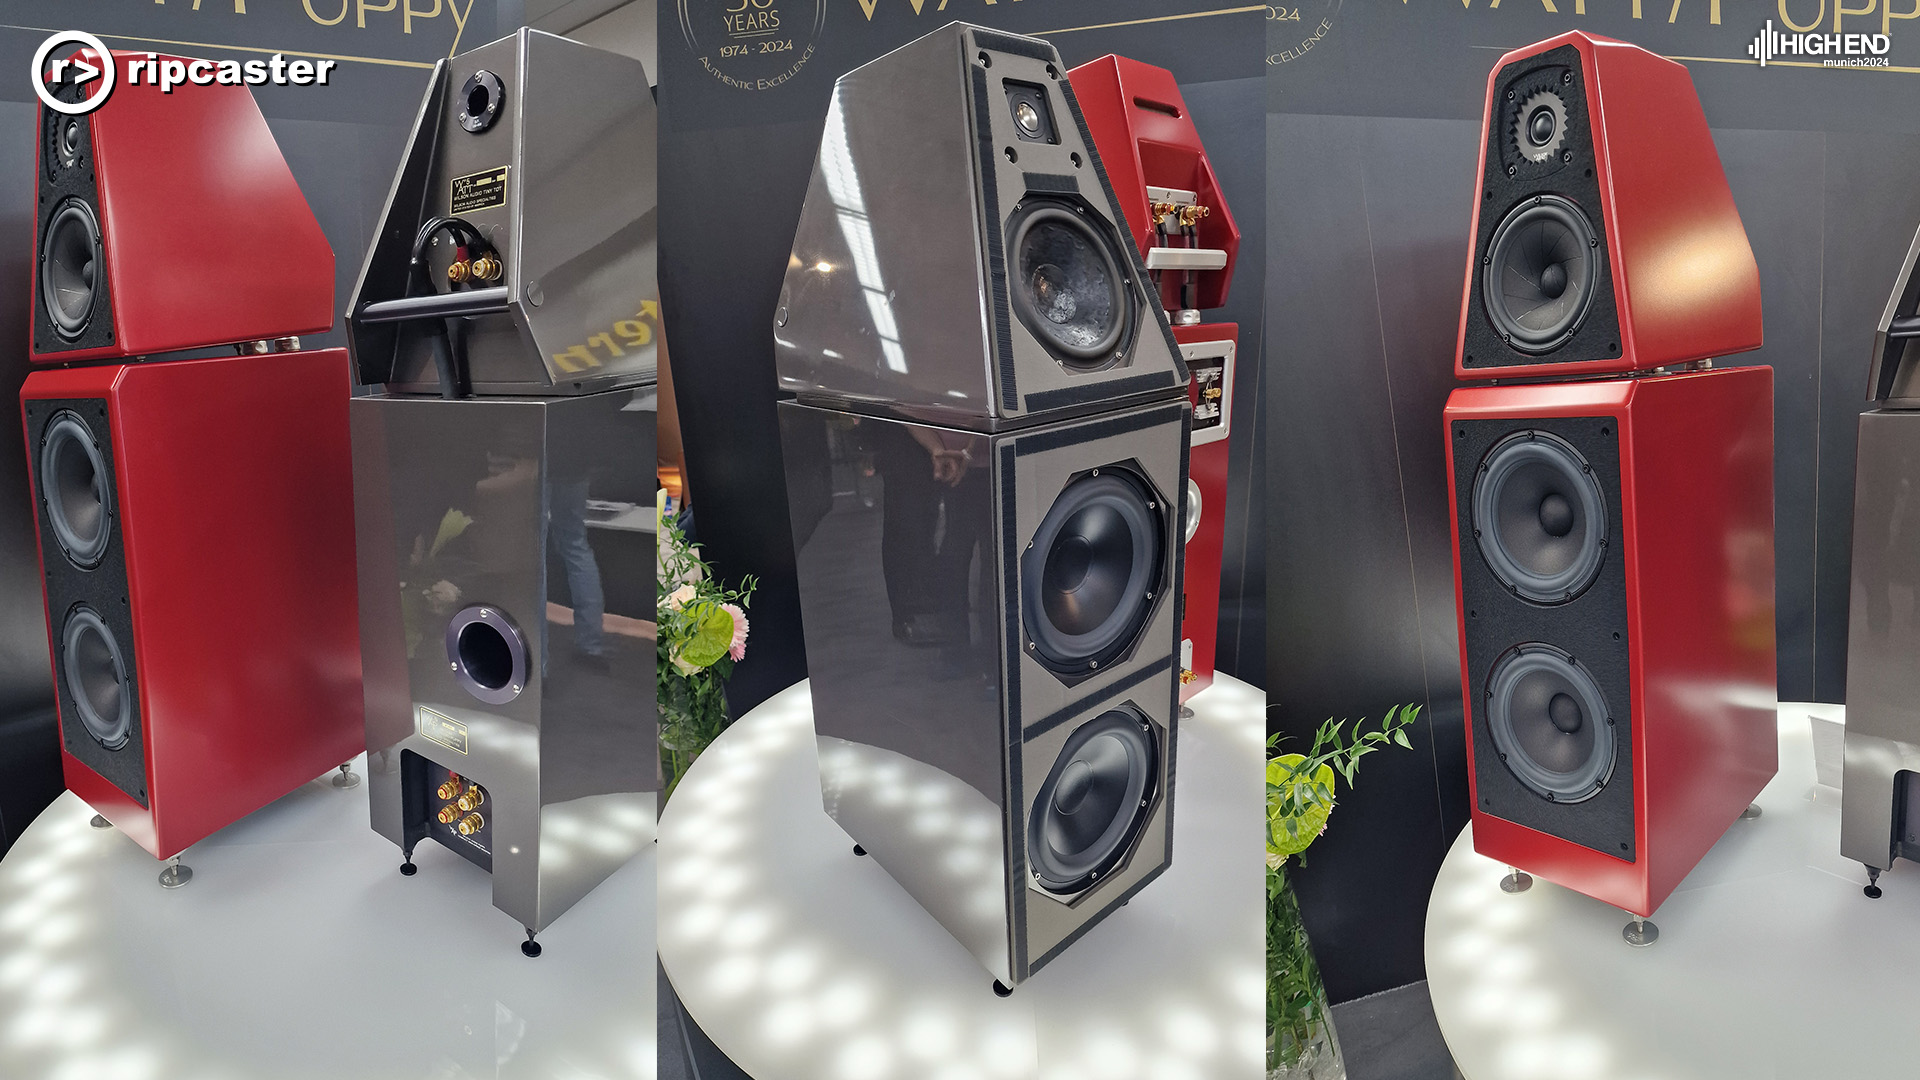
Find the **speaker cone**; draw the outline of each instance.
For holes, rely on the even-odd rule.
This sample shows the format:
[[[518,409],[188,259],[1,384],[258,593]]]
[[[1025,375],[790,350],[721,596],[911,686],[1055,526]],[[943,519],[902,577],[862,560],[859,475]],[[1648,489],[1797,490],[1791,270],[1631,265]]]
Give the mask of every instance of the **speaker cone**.
[[[132,692],[121,647],[111,629],[92,608],[80,604],[69,613],[63,631],[61,657],[64,680],[81,723],[90,736],[108,750],[119,750],[129,741],[132,725]]]
[[[1558,196],[1544,195],[1529,200],[1509,213],[1494,232],[1483,269],[1483,302],[1493,326],[1513,348],[1530,353],[1550,352],[1571,336],[1592,305],[1598,279],[1595,234],[1587,215],[1574,203]]]
[[[1547,431],[1527,430],[1505,437],[1487,453],[1476,476],[1471,505],[1474,537],[1487,566],[1504,585],[1521,598],[1544,604],[1564,603],[1581,594],[1597,576],[1605,559],[1608,529],[1606,498],[1587,461],[1572,445]]]
[[[40,447],[39,486],[50,529],[68,559],[84,570],[97,566],[107,550],[112,519],[114,483],[90,428],[77,414],[63,409],[49,420]]]
[[[1504,764],[1521,783],[1542,797],[1555,802],[1578,802],[1597,795],[1611,775],[1616,753],[1615,727],[1605,696],[1589,671],[1569,654],[1552,646],[1535,643],[1516,647],[1498,661],[1489,677],[1486,693],[1487,718],[1492,738]]]
[[[85,200],[70,197],[58,206],[47,226],[41,252],[40,280],[43,301],[56,330],[64,339],[79,337],[88,324],[94,304],[96,278],[100,271],[101,236],[95,216]]]
[[[1028,860],[1037,881],[1046,890],[1058,893],[1076,892],[1090,886],[1123,858],[1145,821],[1158,769],[1156,740],[1147,721],[1129,707],[1107,711],[1073,732],[1033,799],[1028,826]]]
[[[1118,254],[1111,241],[1094,230],[1085,213],[1064,203],[1030,201],[1018,212],[1009,227],[1012,264],[1009,276],[1013,307],[1020,320],[1061,362],[1078,369],[1098,368],[1114,361],[1130,326],[1132,305]]]
[[[1108,467],[1070,482],[1043,518],[1022,561],[1022,617],[1034,657],[1061,675],[1092,671],[1127,651],[1146,623],[1166,550],[1158,505],[1143,482],[1124,469]]]

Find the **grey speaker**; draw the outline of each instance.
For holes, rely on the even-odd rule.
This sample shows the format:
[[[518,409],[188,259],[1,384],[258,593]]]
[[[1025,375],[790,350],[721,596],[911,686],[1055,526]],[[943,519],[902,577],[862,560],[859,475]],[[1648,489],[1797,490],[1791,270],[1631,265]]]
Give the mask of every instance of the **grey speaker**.
[[[781,388],[803,401],[979,430],[999,430],[1034,420],[1155,399],[1186,385],[1186,371],[1086,127],[1058,53],[1046,42],[955,22],[846,74],[836,83],[775,316],[775,352]]]
[[[1920,278],[1913,273],[1920,258],[1920,236],[1917,232],[1877,329],[1869,375],[1869,398],[1879,406],[1861,415],[1858,438],[1852,550],[1842,814],[1842,854],[1868,867],[1870,895],[1879,895],[1873,880],[1897,858],[1920,859],[1920,664],[1920,622],[1916,622],[1911,602],[1920,585],[1920,457],[1920,307]]]
[[[465,394],[572,394],[655,381],[658,344],[656,114],[645,71],[636,60],[524,28],[516,34],[437,63],[348,309],[349,340],[363,384],[384,384],[389,392]]]

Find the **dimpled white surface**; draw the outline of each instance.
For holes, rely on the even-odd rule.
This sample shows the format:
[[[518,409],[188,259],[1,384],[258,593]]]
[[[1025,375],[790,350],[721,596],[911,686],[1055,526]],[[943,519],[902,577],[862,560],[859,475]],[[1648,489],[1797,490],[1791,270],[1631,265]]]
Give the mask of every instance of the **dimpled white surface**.
[[[690,769],[660,819],[660,952],[663,965],[693,1018],[750,1076],[767,1080],[1258,1080],[1264,1043],[1263,694],[1222,675],[1189,703],[1197,714],[1178,729],[1174,861],[1166,872],[1005,999],[995,997],[988,972],[873,862],[853,855],[851,841],[823,811],[811,708],[804,681],[763,703],[728,729]],[[928,814],[929,843],[941,843],[936,812]]]
[[[491,905],[489,876],[433,842],[419,844],[415,877],[398,874],[401,852],[369,827],[367,785],[340,791],[322,777],[189,849],[182,860],[195,872],[188,886],[168,892],[156,883],[161,864],[115,830],[90,828],[91,808],[67,792],[32,824],[0,864],[0,1076],[12,1080],[260,1080],[553,1080],[655,1077],[654,852],[645,850],[542,933],[543,957],[522,957],[523,928]]]
[[[1780,771],[1757,799],[1763,816],[1734,824],[1654,916],[1660,938],[1648,948],[1632,948],[1620,936],[1627,914],[1539,878],[1530,891],[1507,896],[1497,886],[1507,869],[1473,852],[1470,828],[1460,834],[1443,865],[1429,904],[1424,953],[1436,1018],[1466,1080],[1816,1080],[1920,1075],[1913,1036],[1920,996],[1920,867],[1904,860],[1880,877],[1884,898],[1866,899],[1864,867],[1840,857],[1839,790],[1816,784],[1809,713],[1838,715],[1834,705],[1781,704],[1779,711]]]

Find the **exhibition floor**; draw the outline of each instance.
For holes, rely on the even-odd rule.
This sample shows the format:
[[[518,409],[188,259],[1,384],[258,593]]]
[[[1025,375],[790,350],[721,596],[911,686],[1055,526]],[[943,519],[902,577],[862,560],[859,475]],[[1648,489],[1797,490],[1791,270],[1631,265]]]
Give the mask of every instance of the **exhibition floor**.
[[[1629,916],[1617,909],[1540,879],[1526,892],[1508,895],[1498,885],[1507,868],[1473,852],[1470,826],[1455,840],[1432,893],[1426,925],[1426,965],[1434,1010],[1465,1080],[1749,1080],[1908,1076],[1914,1074],[1912,973],[1920,968],[1920,866],[1901,861],[1880,877],[1883,899],[1866,899],[1864,867],[1840,857],[1840,790],[1817,783],[1809,713],[1838,719],[1839,706],[1784,703],[1779,706],[1780,770],[1756,800],[1762,816],[1737,821],[1654,915],[1659,939],[1645,949],[1629,946],[1620,933]]]
[[[1173,864],[1163,875],[1005,999],[994,995],[991,975],[877,865],[854,854],[852,842],[823,811],[810,703],[804,681],[744,715],[707,750],[682,780],[661,819],[660,950],[662,963],[690,1016],[748,1075],[766,1080],[1254,1080],[1262,1075],[1264,987],[1261,820],[1244,809],[1259,804],[1265,739],[1264,699],[1258,690],[1224,676],[1190,702],[1195,714],[1180,725]],[[931,844],[955,844],[949,813],[904,794],[901,812],[918,816]]]
[[[156,881],[161,864],[116,830],[91,828],[92,809],[65,793],[30,826],[0,864],[0,1072],[7,1080],[169,1080],[189,1077],[210,1080],[403,1080],[650,1080],[655,1076],[654,855],[649,848],[541,933],[542,957],[521,956],[522,927],[491,905],[489,875],[435,843],[418,845],[414,877],[400,875],[401,852],[369,828],[367,784],[342,791],[322,777],[189,849],[182,860],[195,872],[187,886],[167,891]]]

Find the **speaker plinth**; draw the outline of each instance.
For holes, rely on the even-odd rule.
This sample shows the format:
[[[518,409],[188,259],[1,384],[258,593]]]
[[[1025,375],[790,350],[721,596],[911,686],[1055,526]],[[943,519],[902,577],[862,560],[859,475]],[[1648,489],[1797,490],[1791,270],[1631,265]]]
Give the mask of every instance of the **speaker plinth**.
[[[1529,643],[1512,649],[1495,664],[1485,690],[1488,724],[1503,765],[1526,787],[1543,798],[1557,802],[1579,802],[1597,795],[1611,775],[1616,755],[1615,724],[1605,696],[1594,676],[1572,654],[1544,643]]]
[[[1107,711],[1072,733],[1046,778],[1035,793],[1028,826],[1028,857],[1036,883],[1050,893],[1073,893],[1091,886],[1126,855],[1146,818],[1158,766],[1156,742],[1151,725],[1134,709],[1124,708]]]
[[[1536,603],[1558,605],[1582,594],[1600,572],[1607,552],[1607,498],[1589,462],[1570,443],[1548,432],[1529,429],[1504,438],[1488,452],[1476,474],[1472,497],[1473,534],[1481,554],[1500,582],[1515,595]]]
[[[1110,663],[1130,649],[1149,617],[1166,555],[1160,503],[1143,481],[1130,470],[1111,466],[1097,469],[1069,483],[1046,514],[1022,560],[1022,617],[1034,657],[1058,675],[1080,675]]]

